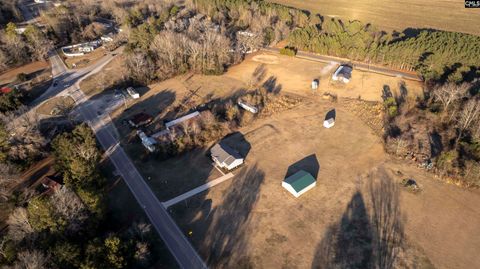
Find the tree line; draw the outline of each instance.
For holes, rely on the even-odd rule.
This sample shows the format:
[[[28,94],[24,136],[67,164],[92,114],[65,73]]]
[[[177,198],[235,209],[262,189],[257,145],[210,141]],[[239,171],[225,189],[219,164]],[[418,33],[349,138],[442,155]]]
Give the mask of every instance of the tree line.
[[[11,67],[16,66],[30,62],[34,60],[46,60],[48,53],[53,47],[53,43],[41,29],[33,24],[28,25],[22,34],[18,33],[16,24],[9,22],[4,30],[0,30],[0,72],[5,70]]]
[[[18,268],[120,268],[149,266],[150,261],[151,227],[147,224],[136,222],[123,232],[116,233],[115,226],[107,216],[106,181],[99,169],[100,158],[101,154],[97,146],[93,131],[85,124],[80,124],[73,131],[60,134],[52,141],[52,147],[56,162],[56,170],[61,173],[65,185],[61,188],[42,195],[34,194],[15,201],[16,206],[8,219],[8,232],[0,239],[0,264]]]
[[[322,17],[321,15],[260,0],[194,0],[193,5],[200,11],[214,18],[225,18],[240,27],[249,27],[258,19],[266,18],[267,24],[278,25],[280,21],[289,29],[287,38],[289,45],[301,50],[347,58],[353,60],[385,65],[394,68],[417,71],[427,80],[460,82],[464,80],[471,81],[475,78],[480,77],[479,67],[480,53],[480,37],[468,34],[427,29],[406,29],[402,32],[393,32],[389,33],[379,30],[373,25],[356,21],[348,21],[335,18]],[[287,37],[277,33],[275,39]]]

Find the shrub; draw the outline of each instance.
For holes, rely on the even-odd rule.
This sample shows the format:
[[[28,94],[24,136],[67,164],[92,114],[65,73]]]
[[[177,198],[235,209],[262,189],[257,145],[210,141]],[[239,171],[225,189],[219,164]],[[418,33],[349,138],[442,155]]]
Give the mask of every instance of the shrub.
[[[172,6],[169,12],[170,14],[170,16],[174,16],[178,14],[179,10],[179,7],[174,5],[175,6]]]
[[[453,173],[455,169],[455,163],[458,158],[458,152],[455,150],[450,150],[452,151],[447,151],[440,154],[437,161],[437,167],[438,167],[444,171],[449,173]]]
[[[264,44],[265,46],[269,46],[274,40],[275,42],[275,32],[273,28],[272,27],[268,27],[263,30],[264,38]]]
[[[398,115],[398,106],[396,101],[394,97],[389,97],[384,100],[384,105],[387,111],[389,117],[393,118],[394,117]]]
[[[28,79],[27,74],[26,74],[22,72],[22,73],[17,74],[17,80],[23,82],[27,80]]]
[[[288,47],[287,45],[287,47],[280,49],[280,54],[290,56],[295,56],[297,54],[297,50],[293,47]]]
[[[225,106],[225,118],[227,121],[231,121],[235,119],[237,115],[238,111],[238,109],[234,104],[233,106],[232,102],[228,102]]]
[[[253,119],[253,114],[249,112],[244,111],[241,116],[240,118],[239,125],[243,127],[249,124]]]

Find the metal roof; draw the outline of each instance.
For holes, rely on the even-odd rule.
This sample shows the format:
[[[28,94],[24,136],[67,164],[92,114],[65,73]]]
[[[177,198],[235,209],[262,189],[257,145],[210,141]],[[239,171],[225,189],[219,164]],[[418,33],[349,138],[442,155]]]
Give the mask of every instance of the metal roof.
[[[292,187],[296,192],[300,192],[300,191],[314,183],[315,183],[315,179],[312,175],[307,172],[303,170],[301,170],[283,180],[285,182],[292,186]]]

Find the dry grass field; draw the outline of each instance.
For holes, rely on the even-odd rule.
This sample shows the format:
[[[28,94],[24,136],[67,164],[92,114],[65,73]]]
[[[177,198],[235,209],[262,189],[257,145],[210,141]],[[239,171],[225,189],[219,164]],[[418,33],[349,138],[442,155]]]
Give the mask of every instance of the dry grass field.
[[[388,229],[394,222],[398,238],[404,235],[404,244],[395,264],[397,268],[479,268],[480,259],[475,252],[480,245],[480,238],[473,236],[480,227],[480,213],[475,206],[480,202],[480,193],[445,184],[427,173],[405,162],[392,159],[384,151],[381,136],[381,95],[384,84],[396,91],[401,79],[375,74],[354,72],[352,82],[344,87],[333,84],[328,79],[335,67],[310,61],[271,54],[259,53],[249,56],[242,64],[233,67],[221,76],[184,75],[140,89],[141,98],[130,102],[128,111],[119,110],[112,116],[122,139],[122,144],[161,201],[165,201],[221,175],[212,165],[206,149],[199,149],[168,160],[160,160],[147,155],[132,131],[121,121],[144,110],[157,118],[147,131],[157,131],[172,108],[182,103],[197,105],[217,97],[226,97],[249,86],[254,71],[262,68],[263,80],[283,94],[301,96],[302,102],[293,108],[259,118],[224,140],[246,154],[246,165],[234,171],[235,177],[170,208],[171,213],[186,235],[192,232],[190,239],[211,268],[316,268],[321,265],[343,261],[351,268],[365,268],[378,261],[378,250],[372,248],[374,242],[382,242],[381,229]],[[280,185],[285,176],[300,168],[308,171],[317,177],[317,187],[296,199]],[[412,194],[399,185],[400,180],[413,176],[423,190],[419,194]],[[335,108],[336,124],[332,129],[324,129],[322,125],[326,113]],[[406,86],[412,98],[422,93],[422,84],[406,81]],[[320,91],[314,95],[309,88],[312,78],[320,78]],[[322,99],[321,94],[328,91],[339,95],[338,102],[332,102]],[[389,214],[380,212],[373,206],[379,203],[390,207]],[[387,243],[382,247],[384,259],[393,259]],[[358,96],[374,105],[364,106]],[[381,176],[391,180],[373,181]],[[360,259],[349,259],[353,255]]]
[[[88,96],[93,96],[101,93],[105,90],[110,90],[117,87],[119,82],[123,81],[127,74],[127,71],[124,65],[124,60],[125,60],[123,56],[118,56],[105,66],[103,70],[83,80],[80,84],[82,91]]]
[[[41,106],[37,108],[37,113],[45,115],[59,115],[66,111],[70,110],[73,106],[74,105],[74,101],[71,97],[67,96],[58,96],[60,97],[55,97],[50,99],[42,104]]]
[[[101,47],[96,49],[92,52],[86,54],[82,56],[74,57],[66,57],[61,51],[60,49],[58,52],[59,54],[63,59],[66,65],[70,68],[82,68],[92,64],[101,59],[107,52],[103,47]]]
[[[373,223],[377,220],[387,220],[382,227],[388,230],[392,221],[399,224],[396,236],[405,235],[404,248],[399,254],[396,265],[400,268],[473,268],[480,266],[480,260],[475,253],[480,239],[472,235],[480,226],[479,211],[473,206],[480,201],[480,193],[476,191],[467,191],[435,181],[432,176],[404,163],[392,160],[384,153],[381,139],[357,117],[341,107],[341,103],[332,103],[321,100],[314,100],[291,110],[279,113],[270,118],[260,119],[227,140],[234,145],[239,145],[238,138],[244,138],[250,149],[246,157],[246,167],[236,171],[233,179],[209,190],[171,208],[172,213],[185,232],[193,231],[191,240],[212,268],[259,268],[316,268],[327,263],[343,262],[354,268],[368,268],[378,254],[371,246],[381,233]],[[317,186],[299,198],[295,198],[280,186],[284,177],[299,169],[304,169],[317,177]],[[405,177],[414,177],[424,190],[419,194],[412,194],[399,186],[399,182]],[[323,128],[322,124],[326,111],[336,108],[336,125],[330,129]],[[388,206],[388,211],[379,214],[373,206],[375,202]],[[383,174],[387,174],[391,180],[376,181],[372,180]],[[387,253],[385,259],[392,259]],[[355,254],[357,259],[350,259]]]
[[[365,23],[371,23],[382,29],[390,31],[393,30],[402,31],[406,28],[429,28],[468,33],[478,35],[480,34],[480,29],[478,26],[480,22],[480,14],[477,9],[464,9],[464,1],[454,0],[427,1],[413,0],[385,0],[381,1],[363,0],[352,1],[344,0],[331,1],[325,0],[270,0],[270,1],[310,11],[321,15],[325,17],[338,17],[348,20],[359,20]]]

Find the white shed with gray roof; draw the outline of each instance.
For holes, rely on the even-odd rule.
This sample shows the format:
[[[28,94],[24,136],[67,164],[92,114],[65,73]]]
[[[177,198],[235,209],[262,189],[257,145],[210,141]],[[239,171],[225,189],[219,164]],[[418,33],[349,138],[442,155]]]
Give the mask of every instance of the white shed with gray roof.
[[[224,168],[228,170],[231,170],[243,164],[244,160],[240,154],[236,151],[228,146],[224,144],[219,143],[215,145],[210,149],[212,159],[220,168]]]

